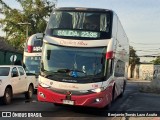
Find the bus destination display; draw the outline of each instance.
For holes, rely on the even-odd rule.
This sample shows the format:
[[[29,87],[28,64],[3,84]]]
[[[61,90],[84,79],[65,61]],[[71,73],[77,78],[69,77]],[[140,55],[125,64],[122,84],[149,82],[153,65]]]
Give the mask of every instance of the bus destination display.
[[[100,33],[98,32],[85,31],[75,30],[54,30],[53,33],[53,35],[58,36],[62,36],[77,37],[84,37],[87,38],[85,37],[90,38],[99,38],[100,37]]]

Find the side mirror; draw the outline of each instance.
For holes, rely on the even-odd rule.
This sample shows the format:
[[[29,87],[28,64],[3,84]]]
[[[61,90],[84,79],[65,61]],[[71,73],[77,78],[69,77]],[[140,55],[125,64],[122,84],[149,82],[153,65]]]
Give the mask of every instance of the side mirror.
[[[22,62],[22,66],[25,70],[26,66],[24,63],[23,64]]]
[[[47,50],[47,60],[51,60],[50,59],[51,50]]]
[[[17,73],[12,72],[11,75],[11,77],[17,77],[18,76]]]

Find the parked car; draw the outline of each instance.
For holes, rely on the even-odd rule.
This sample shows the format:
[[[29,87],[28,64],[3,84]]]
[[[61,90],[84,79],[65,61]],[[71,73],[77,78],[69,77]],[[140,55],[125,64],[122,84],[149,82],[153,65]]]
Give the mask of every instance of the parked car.
[[[0,99],[3,104],[10,104],[13,96],[17,94],[25,94],[25,98],[27,99],[31,99],[32,98],[36,83],[36,79],[35,76],[27,76],[25,71],[22,66],[16,65],[0,65]]]

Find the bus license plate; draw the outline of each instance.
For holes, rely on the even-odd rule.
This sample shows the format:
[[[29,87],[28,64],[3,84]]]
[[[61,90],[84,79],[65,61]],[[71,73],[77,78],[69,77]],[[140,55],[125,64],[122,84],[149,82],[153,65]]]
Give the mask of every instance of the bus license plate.
[[[74,101],[68,100],[63,100],[63,104],[74,105]]]

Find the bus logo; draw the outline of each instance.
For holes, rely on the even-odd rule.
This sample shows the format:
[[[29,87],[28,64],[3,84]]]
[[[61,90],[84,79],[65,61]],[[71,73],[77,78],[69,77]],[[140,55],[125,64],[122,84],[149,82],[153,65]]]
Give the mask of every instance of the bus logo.
[[[66,91],[66,95],[71,95],[72,93],[70,91]]]

